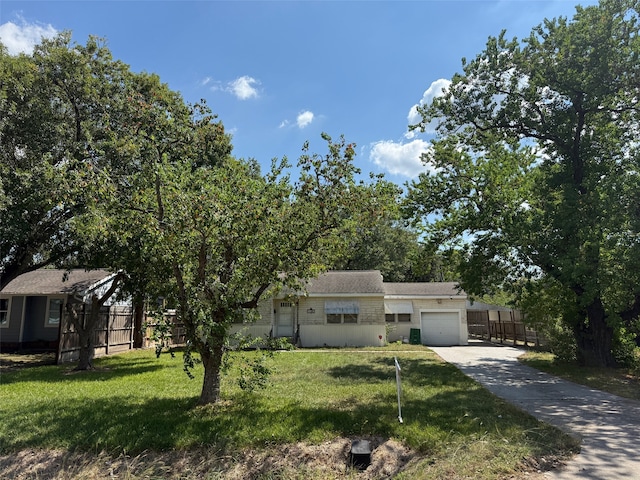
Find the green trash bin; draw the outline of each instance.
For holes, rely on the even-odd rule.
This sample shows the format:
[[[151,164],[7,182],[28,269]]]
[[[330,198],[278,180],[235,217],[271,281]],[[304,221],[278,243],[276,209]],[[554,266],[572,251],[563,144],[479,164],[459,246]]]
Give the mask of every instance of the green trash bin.
[[[420,329],[412,329],[414,328],[410,329],[409,343],[415,345],[419,345],[421,342]]]

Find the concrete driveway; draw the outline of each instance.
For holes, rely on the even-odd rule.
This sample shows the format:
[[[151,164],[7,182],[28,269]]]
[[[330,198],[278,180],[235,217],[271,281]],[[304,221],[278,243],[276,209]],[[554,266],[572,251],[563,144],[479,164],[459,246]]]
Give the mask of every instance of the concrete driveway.
[[[626,399],[565,381],[520,364],[516,359],[525,352],[521,349],[478,342],[470,342],[469,346],[439,347],[429,347],[441,358],[459,368],[462,372],[479,382],[493,393],[545,422],[556,426],[581,439],[581,452],[563,468],[545,474],[548,478],[556,480],[591,479],[595,480],[640,479],[640,402]]]

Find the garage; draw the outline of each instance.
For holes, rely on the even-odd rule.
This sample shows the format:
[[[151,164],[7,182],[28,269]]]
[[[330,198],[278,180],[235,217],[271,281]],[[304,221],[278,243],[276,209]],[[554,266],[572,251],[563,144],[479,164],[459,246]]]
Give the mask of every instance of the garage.
[[[421,312],[421,344],[431,346],[442,346],[461,345],[460,326],[460,313],[456,311],[445,312],[441,311],[439,312]]]

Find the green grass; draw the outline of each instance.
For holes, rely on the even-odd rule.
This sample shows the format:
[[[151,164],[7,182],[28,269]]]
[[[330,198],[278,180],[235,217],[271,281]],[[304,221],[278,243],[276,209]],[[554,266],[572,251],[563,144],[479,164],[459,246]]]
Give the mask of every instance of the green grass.
[[[269,362],[274,371],[267,389],[248,394],[236,387],[233,370],[223,381],[221,403],[210,407],[196,407],[203,372],[198,368],[192,381],[182,371],[182,355],[156,357],[151,351],[138,351],[96,360],[96,371],[71,373],[70,366],[40,366],[1,374],[0,381],[0,453],[5,454],[26,449],[61,449],[79,451],[137,454],[150,451],[185,451],[203,448],[229,453],[248,449],[263,450],[278,445],[305,442],[315,444],[338,437],[375,437],[392,438],[417,451],[421,460],[413,463],[402,478],[499,478],[508,476],[524,468],[527,461],[565,455],[577,447],[574,440],[500,400],[422,346],[403,347],[399,352],[390,347],[375,349],[278,352]],[[402,367],[402,425],[398,421],[394,355]]]
[[[529,366],[576,383],[631,399],[640,400],[640,369],[582,367],[575,364],[565,363],[557,363],[552,353],[530,351],[520,357],[520,361]]]

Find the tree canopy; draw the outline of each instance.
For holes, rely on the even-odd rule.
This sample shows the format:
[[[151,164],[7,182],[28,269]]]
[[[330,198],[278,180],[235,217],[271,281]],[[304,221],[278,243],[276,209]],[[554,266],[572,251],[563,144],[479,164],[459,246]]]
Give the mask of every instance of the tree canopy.
[[[72,44],[68,32],[52,40],[44,40],[31,55],[10,56],[0,45],[0,174],[2,189],[0,208],[0,288],[21,273],[52,263],[60,262],[77,252],[79,237],[74,234],[73,219],[88,212],[104,185],[106,167],[112,159],[113,148],[119,135],[113,126],[121,123],[118,118],[126,101],[128,66],[113,60],[109,51],[98,39],[91,37],[85,46]]]
[[[545,21],[521,41],[507,38],[506,31],[488,40],[485,50],[470,62],[463,60],[462,73],[455,75],[444,95],[419,109],[423,121],[412,127],[424,130],[435,121],[438,135],[424,159],[434,165],[436,173],[424,174],[410,186],[409,206],[420,217],[435,213],[437,220],[429,228],[430,240],[465,253],[461,274],[464,289],[473,294],[485,294],[499,286],[524,291],[551,285],[563,301],[557,302],[557,313],[576,339],[579,360],[584,364],[617,365],[616,351],[624,342],[640,312],[640,218],[637,201],[640,190],[638,138],[640,89],[640,45],[638,37],[638,3],[634,1],[603,0],[599,5],[576,9],[574,19],[560,18]]]
[[[219,158],[214,166],[194,166],[202,158],[198,153],[158,156],[146,179],[137,183],[135,208],[114,207],[129,218],[122,224],[145,235],[149,262],[156,273],[161,271],[164,282],[156,281],[157,291],[176,301],[180,318],[185,324],[189,346],[185,357],[186,367],[191,363],[191,348],[199,354],[205,369],[200,404],[219,401],[221,370],[229,344],[229,331],[232,323],[254,316],[259,300],[274,294],[284,287],[300,290],[307,279],[321,272],[350,239],[357,225],[364,225],[380,214],[378,207],[394,199],[398,189],[379,179],[369,184],[355,181],[356,169],[353,164],[354,146],[341,139],[337,142],[324,134],[328,149],[325,155],[309,154],[307,145],[299,160],[300,177],[295,182],[289,178],[287,160],[274,161],[270,170],[264,175],[256,162],[236,159],[229,155]]]

